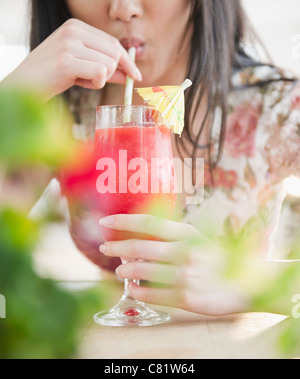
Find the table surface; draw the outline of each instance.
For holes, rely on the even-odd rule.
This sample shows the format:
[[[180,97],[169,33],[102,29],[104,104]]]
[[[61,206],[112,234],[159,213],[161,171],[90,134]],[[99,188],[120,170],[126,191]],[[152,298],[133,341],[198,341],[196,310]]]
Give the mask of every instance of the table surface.
[[[252,359],[283,358],[277,348],[278,336],[284,324],[285,316],[256,313],[214,318],[199,315],[172,308],[153,307],[171,313],[172,318],[170,322],[159,326],[137,328],[116,328],[100,326],[94,323],[92,319],[78,331],[78,353],[77,358],[84,359],[211,359],[241,358]],[[87,281],[97,283],[103,279],[102,273],[77,251],[69,236],[67,226],[54,224],[49,226],[45,232],[35,255],[36,268],[40,275],[73,284],[77,282]],[[117,291],[115,299],[111,299],[113,305],[120,295]]]
[[[81,330],[78,357],[82,359],[279,359],[283,357],[277,348],[278,334],[284,321],[284,316],[265,314],[245,314],[216,318],[206,317],[180,310],[155,307],[168,312],[172,315],[172,319],[169,323],[154,327],[116,328],[99,326],[92,321],[88,326]]]

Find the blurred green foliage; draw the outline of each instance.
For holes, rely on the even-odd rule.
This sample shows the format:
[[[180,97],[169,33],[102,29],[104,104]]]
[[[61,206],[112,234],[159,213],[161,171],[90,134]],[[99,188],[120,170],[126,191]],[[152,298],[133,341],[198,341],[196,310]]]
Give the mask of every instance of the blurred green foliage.
[[[63,290],[54,281],[40,278],[34,271],[32,253],[39,238],[39,232],[42,225],[29,220],[23,212],[18,209],[9,209],[4,206],[0,211],[0,292],[6,299],[6,319],[0,319],[0,359],[8,358],[27,359],[46,358],[70,358],[76,352],[78,328],[84,320],[95,312],[103,309],[104,295],[97,290],[73,293]],[[33,165],[46,164],[56,169],[74,154],[72,142],[69,131],[71,119],[60,101],[53,101],[42,107],[39,103],[39,97],[31,93],[10,89],[1,89],[0,94],[0,162],[15,170],[26,165]]]
[[[260,255],[253,256],[253,252],[259,252],[268,221],[261,214],[254,217],[238,232],[233,232],[229,227],[223,237],[219,239],[220,246],[224,255],[223,260],[225,263],[223,273],[224,277],[238,285],[249,297],[251,311],[258,312],[280,314],[287,316],[287,320],[283,323],[281,333],[278,340],[278,349],[287,357],[300,357],[300,319],[295,318],[292,311],[295,305],[292,301],[293,296],[300,294],[300,261],[264,261]],[[295,256],[300,256],[300,244],[293,241],[290,247],[292,249]],[[298,235],[296,240],[299,241]]]
[[[72,120],[65,108],[61,99],[54,99],[44,105],[39,104],[39,98],[36,94],[12,89],[1,89],[0,94],[0,161],[8,162],[15,166],[44,162],[50,165],[56,166],[68,158],[72,152],[72,141],[70,135],[71,128],[70,127]]]

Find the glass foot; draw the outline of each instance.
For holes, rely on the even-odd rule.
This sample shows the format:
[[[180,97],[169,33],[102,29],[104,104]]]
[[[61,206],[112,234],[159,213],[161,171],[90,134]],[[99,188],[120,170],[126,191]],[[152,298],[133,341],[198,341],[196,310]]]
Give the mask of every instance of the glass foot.
[[[106,326],[121,327],[135,327],[152,326],[162,324],[167,322],[171,319],[170,315],[164,312],[157,311],[148,306],[144,303],[134,300],[128,300],[128,298],[125,302],[121,300],[116,306],[109,311],[105,312],[100,312],[94,316],[94,321],[98,324]]]

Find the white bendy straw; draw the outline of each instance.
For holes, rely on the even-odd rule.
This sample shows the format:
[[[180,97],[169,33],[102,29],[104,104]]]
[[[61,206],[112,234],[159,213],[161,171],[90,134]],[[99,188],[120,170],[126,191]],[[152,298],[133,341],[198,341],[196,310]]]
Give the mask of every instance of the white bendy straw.
[[[192,82],[190,79],[186,79],[181,86],[183,88],[183,92],[184,91],[190,87],[191,87],[193,83]]]
[[[132,105],[133,92],[134,86],[134,81],[131,77],[127,76],[126,82],[125,93],[125,97],[124,104],[125,106],[129,106]],[[135,62],[136,56],[136,49],[137,48],[133,47],[128,50],[128,53],[132,62]]]

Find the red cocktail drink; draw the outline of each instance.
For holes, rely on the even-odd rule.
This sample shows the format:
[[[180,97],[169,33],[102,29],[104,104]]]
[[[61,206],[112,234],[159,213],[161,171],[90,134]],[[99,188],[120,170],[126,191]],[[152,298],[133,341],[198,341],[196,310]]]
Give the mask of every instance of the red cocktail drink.
[[[112,215],[121,214],[146,214],[155,215],[165,218],[172,217],[176,203],[176,196],[175,173],[171,143],[170,132],[165,126],[160,114],[149,107],[127,106],[107,106],[98,108],[94,153],[96,172],[95,191],[90,199],[91,212],[98,223],[101,218]],[[121,300],[113,309],[108,312],[96,314],[94,318],[96,322],[103,325],[118,326],[147,326],[160,324],[169,320],[169,315],[153,310],[146,305],[131,298],[128,294],[128,282],[126,279],[124,295]],[[99,226],[101,233],[107,241],[112,241],[139,238],[140,239],[152,239],[151,235],[140,235],[117,231]]]
[[[95,157],[97,172],[96,189],[98,200],[93,199],[93,213],[99,221],[101,217],[118,214],[155,214],[159,214],[163,217],[172,217],[176,203],[174,166],[172,159],[172,152],[170,138],[170,132],[165,126],[157,126],[150,119],[146,126],[132,125],[125,124],[119,127],[110,127],[97,130],[95,140]],[[108,240],[124,240],[142,236],[134,236],[129,233],[113,231],[105,228],[101,228],[102,235]]]

